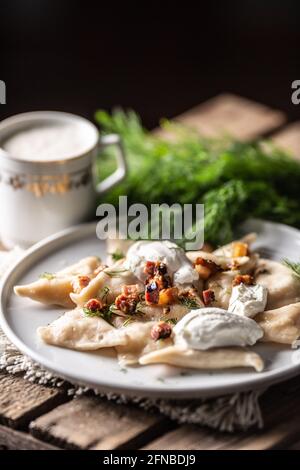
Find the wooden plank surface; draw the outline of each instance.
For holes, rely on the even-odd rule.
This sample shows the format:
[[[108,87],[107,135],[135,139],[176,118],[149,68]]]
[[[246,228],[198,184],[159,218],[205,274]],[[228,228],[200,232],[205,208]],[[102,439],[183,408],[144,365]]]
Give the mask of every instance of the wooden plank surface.
[[[60,450],[59,448],[38,440],[33,437],[29,434],[24,432],[17,431],[8,427],[0,425],[0,450]]]
[[[9,425],[14,428],[20,428],[26,425],[29,421],[52,408],[66,399],[64,395],[61,391],[34,384],[17,376],[5,374],[0,374],[0,423]]]
[[[144,443],[158,435],[170,426],[167,420],[158,415],[151,414],[130,405],[120,405],[93,397],[80,397],[58,407],[37,419],[30,424],[31,433],[38,438],[71,449],[84,449],[88,448],[99,449],[133,448]]]
[[[285,448],[300,439],[300,420],[294,418],[300,415],[300,377],[295,378],[276,386],[265,392],[260,401],[264,420],[264,426],[263,430],[253,429],[247,432],[223,433],[218,432],[196,426],[186,425],[172,431],[153,441],[143,448],[150,450],[159,450],[166,449],[170,450],[195,449],[201,450],[205,449],[210,450],[259,450],[278,449]]]
[[[285,115],[280,111],[274,110],[266,106],[235,95],[226,93],[217,96],[179,116],[175,119],[198,130],[200,134],[210,137],[215,137],[223,134],[228,135],[241,140],[247,140],[256,138],[270,132],[285,123],[286,119]]]
[[[296,159],[300,159],[300,121],[287,125],[282,131],[277,133],[273,138],[274,142],[278,145],[290,152]]]

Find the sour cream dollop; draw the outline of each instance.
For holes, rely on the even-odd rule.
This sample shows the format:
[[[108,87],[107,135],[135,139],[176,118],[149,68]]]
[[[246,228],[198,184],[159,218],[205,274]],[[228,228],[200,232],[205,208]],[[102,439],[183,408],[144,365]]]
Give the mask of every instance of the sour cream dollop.
[[[124,265],[126,269],[127,269],[134,273],[138,279],[144,282],[147,276],[144,272],[144,268],[147,261],[161,261],[167,265],[168,273],[173,279],[173,283],[176,285],[192,284],[198,280],[199,278],[198,274],[193,267],[192,264],[185,254],[184,250],[174,243],[167,241],[138,241],[129,248]]]
[[[230,297],[228,310],[233,313],[253,318],[257,313],[263,312],[266,306],[268,293],[267,288],[261,285],[247,285],[242,283],[238,285],[233,287],[231,297]]]
[[[178,322],[173,329],[175,344],[194,349],[201,350],[205,350],[216,347],[239,346],[253,346],[263,335],[263,330],[255,321],[247,317],[235,314],[219,308],[204,308],[191,311]]]

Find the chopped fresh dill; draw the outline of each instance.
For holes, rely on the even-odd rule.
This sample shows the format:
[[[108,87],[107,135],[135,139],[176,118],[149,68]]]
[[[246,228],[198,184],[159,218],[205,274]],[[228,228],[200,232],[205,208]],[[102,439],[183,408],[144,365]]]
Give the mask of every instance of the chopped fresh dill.
[[[178,319],[174,317],[175,318],[170,318],[162,320],[166,322],[166,323],[170,323],[171,324],[176,325],[176,324],[178,321]]]
[[[39,276],[42,279],[52,280],[53,279],[56,277],[55,274],[47,272],[45,272],[43,273]]]
[[[182,297],[181,296],[180,301],[182,304],[183,305],[190,309],[196,309],[200,308],[200,306],[195,298],[189,297]]]
[[[159,320],[165,322],[165,323],[169,323],[174,325],[178,322],[178,318],[172,317],[174,318],[169,318],[165,316],[161,316]]]
[[[294,262],[289,260],[285,258],[285,259],[282,260],[282,264],[289,268],[297,278],[300,278],[300,262]]]
[[[101,290],[99,296],[100,297],[102,301],[106,302],[107,300],[108,295],[110,291],[110,288],[108,286],[104,286]]]
[[[128,270],[126,269],[113,269],[111,270],[104,270],[104,273],[111,277],[119,277],[126,272],[128,272]]]
[[[138,314],[145,315],[145,312],[142,310],[141,309],[146,306],[146,303],[142,301],[138,302],[136,306],[135,313]]]
[[[124,253],[119,250],[114,251],[116,252],[110,253],[110,254],[114,262],[115,261],[119,261],[119,260],[124,258],[125,257]]]
[[[109,306],[105,306],[102,308],[94,311],[86,307],[83,308],[83,313],[84,311],[85,315],[92,317],[98,317],[102,318],[106,321],[111,324],[111,319],[112,313]]]
[[[114,303],[109,306],[109,311],[111,315],[115,315],[121,317],[122,317],[125,315],[120,313],[122,312],[117,308],[115,304]]]
[[[134,321],[133,317],[131,316],[129,316],[124,322],[122,326],[125,327],[127,326]]]

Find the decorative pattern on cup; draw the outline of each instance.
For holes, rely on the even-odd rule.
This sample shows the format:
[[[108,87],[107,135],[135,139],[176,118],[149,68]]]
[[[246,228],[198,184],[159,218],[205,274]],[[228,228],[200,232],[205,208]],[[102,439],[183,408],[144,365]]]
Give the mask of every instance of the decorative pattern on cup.
[[[62,195],[71,190],[86,186],[92,181],[92,170],[89,168],[82,171],[71,174],[49,175],[26,175],[22,174],[0,175],[0,182],[1,182],[10,186],[15,190],[24,189],[34,194],[38,198],[45,196],[47,194],[60,194]]]

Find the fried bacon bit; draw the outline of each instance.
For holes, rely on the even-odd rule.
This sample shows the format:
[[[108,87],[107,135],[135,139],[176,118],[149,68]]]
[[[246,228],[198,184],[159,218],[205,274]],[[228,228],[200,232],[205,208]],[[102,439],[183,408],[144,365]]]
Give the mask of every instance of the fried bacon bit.
[[[115,304],[116,308],[126,314],[131,314],[135,313],[136,308],[137,304],[139,301],[139,290],[138,285],[126,285],[122,287],[122,292],[115,300]]]
[[[213,290],[211,289],[206,289],[208,290],[204,290],[202,294],[203,296],[203,301],[206,306],[211,304],[215,299],[215,294]]]
[[[248,285],[252,285],[254,284],[254,280],[252,276],[247,274],[245,275],[238,275],[234,278],[233,283],[232,282],[233,287],[238,285],[242,283]]]
[[[207,260],[203,258],[199,257],[196,260],[195,264],[195,268],[198,273],[200,278],[204,280],[207,280],[210,276],[214,274],[218,271],[221,270],[221,267],[211,260]]]
[[[74,280],[73,278],[72,284],[73,292],[76,293],[80,293],[82,289],[86,287],[89,283],[91,280],[92,279],[88,276],[77,276]]]
[[[154,276],[154,271],[156,263],[152,261],[147,261],[144,268],[144,273],[148,275],[146,276]]]
[[[145,290],[145,300],[147,304],[158,304],[159,298],[159,289],[156,282],[154,281],[153,281],[146,285]]]
[[[172,332],[172,328],[170,324],[162,321],[152,327],[151,332],[151,338],[155,341],[159,340],[160,339],[165,339],[171,336]]]
[[[159,299],[158,304],[161,305],[168,305],[173,303],[177,301],[178,297],[178,288],[176,287],[169,287],[171,288],[164,289],[159,292]]]
[[[101,300],[95,299],[91,299],[85,304],[85,308],[93,313],[101,310],[103,306],[103,304],[99,301]]]
[[[122,288],[122,293],[127,296],[138,296],[139,292],[139,285],[137,284],[133,284],[135,285],[124,285]]]
[[[144,270],[148,277],[145,283],[145,299],[146,303],[151,304],[158,304],[160,299],[160,291],[167,290],[171,287],[171,279],[167,271],[167,265],[161,262],[157,262],[147,261]],[[162,298],[162,302],[166,302],[166,298],[163,294]]]
[[[94,271],[94,276],[96,276],[101,272],[109,266],[102,264],[104,265],[99,265]]]
[[[234,242],[232,246],[232,254],[233,258],[241,257],[243,256],[247,256],[249,253],[248,243],[238,242]]]

